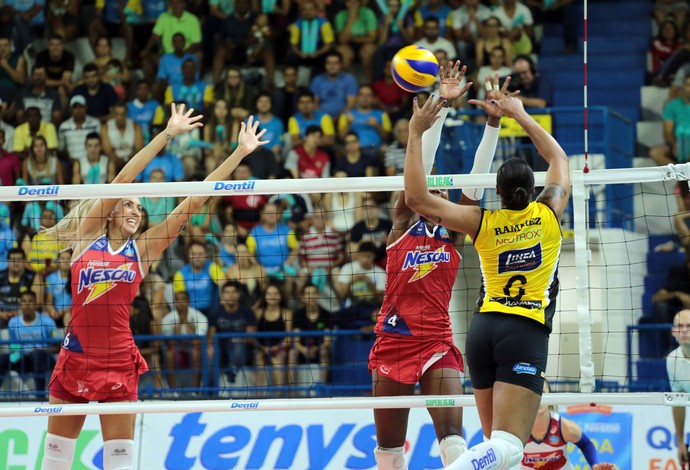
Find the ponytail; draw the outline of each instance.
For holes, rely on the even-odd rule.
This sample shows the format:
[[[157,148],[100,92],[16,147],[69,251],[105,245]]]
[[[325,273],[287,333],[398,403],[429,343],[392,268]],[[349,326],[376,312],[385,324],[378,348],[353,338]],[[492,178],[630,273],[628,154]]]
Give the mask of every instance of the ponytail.
[[[521,210],[526,208],[529,204],[531,200],[530,195],[524,187],[518,187],[513,189],[512,195],[511,199],[507,201],[504,205],[505,208],[512,210]]]
[[[73,250],[79,241],[78,236],[79,226],[98,199],[88,199],[79,201],[72,205],[67,215],[54,226],[50,228],[41,230],[46,236],[55,238],[63,248],[63,250]]]

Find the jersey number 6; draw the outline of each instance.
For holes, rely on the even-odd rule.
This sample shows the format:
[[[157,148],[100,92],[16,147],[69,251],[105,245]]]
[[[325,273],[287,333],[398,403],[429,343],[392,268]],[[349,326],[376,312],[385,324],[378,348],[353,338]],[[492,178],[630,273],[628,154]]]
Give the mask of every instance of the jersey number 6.
[[[526,285],[527,279],[522,275],[515,275],[510,278],[503,289],[506,296],[515,300],[520,300],[525,293],[525,289],[522,287],[518,287],[517,295],[511,295],[511,289],[515,283],[519,283],[522,286]]]

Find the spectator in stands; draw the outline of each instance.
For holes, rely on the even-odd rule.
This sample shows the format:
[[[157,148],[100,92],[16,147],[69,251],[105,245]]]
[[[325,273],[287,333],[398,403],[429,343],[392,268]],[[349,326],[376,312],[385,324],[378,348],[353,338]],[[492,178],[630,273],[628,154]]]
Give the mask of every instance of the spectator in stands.
[[[23,87],[26,81],[26,63],[22,54],[23,48],[12,50],[12,41],[10,37],[4,36],[0,36],[0,89],[13,94]]]
[[[62,166],[55,155],[51,152],[49,152],[45,138],[41,136],[37,136],[33,140],[31,147],[29,149],[27,158],[22,162],[22,178],[26,185],[60,185],[65,184],[64,172]]]
[[[28,235],[30,239],[41,229],[42,219],[45,210],[49,210],[56,215],[58,221],[64,217],[65,212],[59,201],[34,200],[26,204],[20,223],[23,232],[21,240],[27,240],[23,235]],[[24,253],[27,253],[29,248],[25,243],[23,243]]]
[[[57,260],[57,269],[53,272],[47,275],[45,282],[45,312],[59,325],[63,327],[68,326],[71,318],[71,309],[72,305],[70,265],[72,252],[68,250],[59,252]]]
[[[203,179],[202,161],[203,155],[202,149],[200,144],[202,136],[201,130],[197,127],[190,132],[180,134],[171,139],[166,149],[182,161],[183,166],[186,179],[196,178]],[[167,114],[170,114],[170,108],[166,107]],[[195,109],[193,115],[200,114]],[[181,105],[181,101],[174,104]]]
[[[244,64],[247,58],[247,50],[251,41],[251,30],[257,20],[257,15],[251,11],[249,0],[235,0],[235,11],[224,19],[220,35],[220,41],[215,44],[215,51],[213,55],[213,79],[215,83],[220,81],[222,72],[227,64],[237,65]]]
[[[254,306],[260,298],[261,294],[268,284],[268,277],[264,269],[250,252],[246,244],[239,241],[236,246],[236,263],[232,265],[226,270],[225,275],[228,280],[234,280],[240,283],[243,295],[243,303],[247,305]]]
[[[676,214],[673,217],[676,233],[681,245],[686,251],[690,251],[690,188],[687,181],[679,181],[676,185],[674,192],[678,207]],[[676,244],[673,240],[665,244],[655,247],[655,251],[672,251],[676,249]]]
[[[47,74],[46,86],[57,89],[63,102],[66,103],[72,88],[72,77],[75,65],[75,59],[72,53],[65,49],[63,37],[57,34],[53,34],[49,39],[48,48],[40,52],[36,56],[35,65],[44,66]]]
[[[363,303],[374,305],[380,304],[385,287],[385,270],[375,264],[376,248],[372,242],[365,241],[360,244],[356,252],[353,252],[353,261],[342,266],[339,272],[335,287],[339,298],[346,308],[352,304]]]
[[[344,151],[343,155],[339,155],[336,160],[333,171],[334,173],[343,172],[348,177],[353,177],[376,176],[378,172],[378,154],[368,153],[364,153],[361,148],[359,138],[357,133],[353,131],[349,131],[344,137]]]
[[[423,25],[423,36],[413,44],[423,47],[433,52],[440,50],[444,50],[448,58],[453,58],[457,57],[455,47],[453,43],[440,35],[441,28],[439,18],[431,16],[424,20]]]
[[[264,291],[260,301],[255,311],[257,322],[257,333],[275,333],[292,331],[292,324],[293,312],[286,308],[286,298],[279,286],[275,284],[269,284]],[[270,337],[259,337],[256,341],[256,353],[255,364],[260,368],[271,366],[271,386],[283,386],[286,382],[287,353],[292,339],[287,336]],[[258,373],[256,379],[256,386],[262,386],[266,384],[267,373]],[[277,395],[281,396],[280,390]]]
[[[359,89],[357,96],[355,107],[341,115],[338,121],[338,132],[341,138],[345,138],[348,133],[353,132],[357,134],[362,148],[363,153],[373,156],[379,156],[382,146],[390,140],[392,127],[389,116],[385,112],[373,107],[374,103],[374,94],[371,85],[362,85]]]
[[[10,209],[5,203],[1,203],[0,206],[0,272],[6,272],[8,268],[8,255],[10,250],[17,247],[17,240],[11,225],[12,221],[10,217]]]
[[[8,267],[6,271],[0,271],[0,328],[6,327],[8,320],[19,312],[20,308],[20,298],[22,293],[29,290],[33,291],[36,295],[38,299],[42,299],[42,295],[40,277],[33,271],[27,268],[25,252],[20,248],[13,248],[8,251]]]
[[[685,264],[675,265],[670,268],[664,287],[655,293],[652,299],[654,304],[653,315],[657,323],[671,323],[674,314],[682,309],[690,307],[690,252],[686,251],[685,260]]]
[[[104,37],[109,44],[109,37],[121,37],[125,39],[125,44],[126,48],[125,57],[129,58],[134,57],[133,52],[133,30],[130,18],[133,12],[131,7],[126,6],[119,3],[105,0],[96,0],[95,5],[95,14],[89,26],[89,40],[96,50]],[[98,64],[100,67],[106,63]]]
[[[351,229],[354,224],[362,218],[362,204],[364,193],[359,192],[345,191],[347,192],[326,193],[323,199],[323,206],[331,215],[331,222],[334,229],[344,235]],[[333,177],[340,178],[350,176],[343,170],[334,169],[333,173]],[[355,145],[352,142],[345,145]]]
[[[505,35],[511,43],[513,53],[517,55],[528,54],[532,54],[533,44],[533,17],[530,9],[524,4],[516,0],[502,0],[502,4],[492,13],[501,23]]]
[[[186,50],[186,40],[184,34],[180,33],[175,33],[172,40],[173,46],[173,51],[162,55],[160,61],[157,74],[156,93],[157,96],[163,96],[163,92],[171,85],[181,84],[183,80],[183,74],[182,65],[187,60],[192,60],[195,64],[197,68],[197,74],[194,80],[199,80],[199,61],[197,56]]]
[[[451,7],[446,4],[443,0],[428,0],[418,8],[417,8],[414,14],[414,19],[416,31],[416,35],[418,38],[424,35],[425,23],[428,18],[435,18],[438,22],[440,28],[439,33],[442,37],[450,37],[450,27],[447,31],[447,26],[450,26],[449,18],[452,11]]]
[[[256,114],[255,118],[259,120],[261,130],[266,130],[262,140],[270,141],[262,149],[270,150],[277,159],[282,159],[283,134],[285,133],[285,124],[280,118],[273,113],[273,107],[272,98],[269,93],[263,92],[257,95],[255,104]]]
[[[385,61],[390,60],[398,50],[407,45],[412,43],[416,39],[414,27],[414,15],[410,10],[411,2],[406,0],[401,7],[401,0],[389,0],[386,2],[381,2],[377,4],[382,11],[378,18],[379,23],[377,45],[377,47],[373,61],[374,79],[381,79],[380,72]]]
[[[14,152],[21,155],[27,155],[34,139],[38,136],[44,137],[47,143],[48,149],[53,150],[57,149],[58,145],[57,134],[53,124],[42,120],[39,108],[33,106],[26,109],[26,122],[16,127],[14,137]]]
[[[235,10],[235,4],[234,0],[209,0],[208,5],[208,13],[203,20],[202,25],[202,49],[204,57],[213,57],[215,44],[218,42],[223,26],[224,21],[228,16],[233,14]]]
[[[183,78],[181,83],[173,84],[168,85],[165,94],[164,104],[167,106],[174,102],[186,104],[188,108],[192,108],[201,113],[206,113],[212,105],[213,101],[213,87],[205,81],[198,79],[197,66],[197,62],[190,58],[183,60],[182,67],[182,74]]]
[[[261,210],[260,223],[253,228],[247,238],[246,243],[250,253],[256,256],[257,261],[262,265],[267,275],[274,278],[286,281],[286,288],[291,288],[289,278],[297,274],[296,268],[297,264],[298,242],[296,235],[288,226],[280,221],[280,213],[275,203],[266,203]]]
[[[251,27],[249,37],[245,67],[261,67],[264,72],[264,83],[266,88],[270,90],[274,88],[275,70],[275,58],[274,47],[281,44],[276,44],[275,41],[280,39],[281,33],[287,24],[280,29],[274,30],[270,23],[270,17],[275,18],[279,16],[277,13],[271,14],[261,13],[257,17],[254,23]],[[287,1],[283,0],[283,4],[288,5]],[[274,1],[274,7],[278,4]]]
[[[187,251],[188,263],[175,273],[173,283],[174,292],[178,293],[183,291],[187,293],[192,306],[206,315],[218,305],[218,286],[223,276],[221,268],[213,261],[208,259],[208,254],[206,244],[198,241],[191,241]]]
[[[103,122],[111,118],[111,108],[120,100],[112,86],[102,82],[98,68],[94,63],[88,63],[83,68],[83,78],[84,84],[78,86],[73,89],[73,96],[83,96],[86,102],[87,113]]]
[[[547,0],[525,0],[525,5],[530,8],[533,13],[533,17],[536,24],[553,23],[561,25],[563,32],[564,47],[563,52],[569,54],[576,52],[578,39],[577,26],[578,15],[577,14],[576,4],[571,0],[561,0],[557,1]]]
[[[0,128],[0,186],[14,186],[18,178],[20,177],[22,165],[17,155],[7,150],[5,146],[6,135],[4,130]]]
[[[130,72],[126,62],[112,56],[112,45],[110,39],[106,37],[102,37],[97,40],[95,48],[96,54],[94,61],[96,64],[103,82],[113,87],[119,100],[125,101],[130,81]],[[127,44],[128,51],[131,49],[131,45]],[[125,57],[132,57],[128,52]]]
[[[200,48],[202,39],[200,22],[198,17],[187,10],[186,0],[168,0],[169,9],[158,16],[150,36],[144,48],[140,53],[144,67],[145,76],[151,81],[156,74],[154,72],[159,63],[159,54],[153,53],[159,43],[163,53],[167,54],[174,51],[173,42],[173,36],[178,32],[183,34],[186,40],[185,50],[200,56]],[[144,0],[144,5],[150,2]]]
[[[373,77],[371,69],[374,54],[376,50],[376,41],[378,21],[375,13],[360,0],[345,0],[345,7],[336,14],[334,23],[338,41],[337,49],[342,55],[344,69],[349,70],[357,55],[364,70],[367,82],[371,83]]]
[[[665,143],[659,146],[653,147],[650,151],[650,157],[659,165],[665,165],[671,163],[686,163],[690,158],[690,76],[686,76],[684,83],[682,96],[671,101],[666,104],[662,113],[663,125],[663,132]]]
[[[480,66],[474,81],[478,100],[485,100],[486,92],[484,85],[487,76],[493,78],[497,73],[500,78],[508,77],[511,73],[511,68],[506,65],[506,52],[500,45],[492,49],[489,55],[489,65]]]
[[[317,178],[330,176],[330,158],[328,154],[319,148],[322,137],[321,127],[311,126],[307,128],[302,144],[294,147],[287,155],[284,167],[289,171],[293,178]]]
[[[216,349],[215,334],[242,333],[252,333],[256,332],[257,319],[253,310],[241,302],[242,294],[242,285],[237,281],[233,280],[223,283],[220,294],[220,305],[213,310],[209,317],[209,325],[207,337],[207,353],[210,363],[215,365],[214,360],[215,355],[218,355],[218,365],[222,371],[229,375],[234,382],[236,370],[246,366],[250,363],[248,353],[249,346],[254,343],[254,339],[248,338],[218,338]]]
[[[7,102],[0,98],[0,131],[4,131],[3,132],[4,139],[2,144],[0,144],[0,149],[10,152],[13,150],[15,128],[3,120],[3,117],[7,108]]]
[[[355,104],[358,87],[355,77],[350,73],[342,70],[342,59],[341,54],[337,51],[333,50],[328,52],[325,56],[325,72],[315,76],[310,83],[310,89],[316,98],[318,103],[318,110],[330,115],[335,121],[341,113],[350,110]]]
[[[141,127],[143,139],[145,143],[150,141],[152,133],[152,128],[163,125],[164,110],[157,100],[151,98],[150,84],[144,78],[137,82],[134,99],[127,103],[127,116],[135,122]]]
[[[527,55],[517,55],[513,61],[513,71],[511,76],[514,77],[511,87],[520,90],[520,94],[517,96],[523,103],[526,108],[543,108],[553,105],[553,88],[550,80],[540,74],[536,68],[535,64],[531,57]]]
[[[685,25],[689,8],[686,2],[675,0],[654,0],[654,17],[660,29],[663,22],[670,19],[674,21],[679,30]]]
[[[675,22],[670,20],[664,20],[659,26],[659,31],[657,36],[653,42],[650,51],[652,62],[652,67],[651,72],[656,72],[661,66],[676,50],[682,46],[678,28]]]
[[[288,131],[291,141],[291,146],[293,147],[301,144],[306,130],[309,126],[317,126],[321,128],[323,135],[321,146],[331,146],[335,141],[335,131],[333,121],[330,115],[316,109],[315,96],[312,92],[304,90],[300,92],[298,96],[297,105],[298,112],[289,118],[288,123]]]
[[[237,230],[233,220],[231,220],[226,222],[222,229],[222,233],[221,234],[216,242],[216,247],[217,251],[216,258],[219,264],[223,269],[227,269],[231,266],[237,264],[237,247],[238,241]]]
[[[58,270],[57,262],[59,254],[63,248],[55,236],[43,232],[39,232],[34,235],[30,242],[28,250],[24,251],[28,253],[28,261],[33,271],[44,278],[48,275]],[[40,224],[42,229],[47,229],[53,227],[57,224],[57,220],[56,211],[46,208],[41,211]],[[26,235],[24,244],[30,238]]]
[[[237,225],[238,232],[241,237],[246,237],[260,219],[260,213],[261,209],[268,199],[265,195],[247,194],[224,196],[224,201],[227,207],[231,207],[233,212],[233,218]],[[233,172],[232,179],[240,181],[248,181],[254,179],[251,168],[245,161],[242,161]]]
[[[15,44],[19,51],[23,51],[32,41],[35,37],[43,37],[45,30],[45,16],[44,14],[45,0],[4,0],[4,12],[13,15],[14,19],[14,35],[16,39]]]
[[[292,332],[321,332],[324,336],[301,336],[293,337],[293,348],[292,352],[295,358],[288,360],[290,364],[320,365],[320,375],[319,381],[326,384],[328,377],[328,369],[332,339],[328,333],[332,329],[331,314],[319,305],[319,293],[317,287],[311,284],[306,284],[300,291],[300,299],[303,306],[294,312],[292,324]],[[308,383],[303,385],[312,385]]]
[[[401,116],[408,112],[410,108],[409,103],[411,95],[396,84],[392,76],[391,65],[391,61],[389,60],[384,63],[382,70],[382,79],[376,81],[372,84],[372,88],[375,99],[375,107],[380,109],[388,115],[391,120],[396,120]]]
[[[80,0],[48,0],[45,12],[46,18],[46,22],[48,29],[48,35],[51,36],[56,34],[59,35],[69,42],[77,38],[79,34],[79,30]]]
[[[118,103],[112,107],[112,118],[107,121],[102,125],[101,132],[104,153],[116,164],[116,168],[120,168],[144,146],[143,134],[140,126],[131,119],[127,117],[127,106],[123,103]]]
[[[38,107],[43,121],[51,122],[57,127],[62,121],[62,109],[59,95],[56,90],[46,87],[46,69],[42,66],[34,66],[32,71],[31,86],[21,91],[16,102],[17,113],[16,118],[18,122],[25,122],[24,110],[30,107]],[[2,41],[0,38],[0,45]]]
[[[316,2],[312,0],[300,1],[300,16],[289,26],[290,40],[290,48],[286,59],[286,63],[297,66],[321,67],[333,45],[335,38],[332,26],[328,19],[318,15]]]
[[[53,353],[57,348],[55,343],[50,341],[57,337],[57,330],[54,320],[47,315],[40,312],[36,294],[29,290],[22,293],[20,299],[20,309],[18,315],[10,319],[8,328],[10,341],[15,343],[10,346],[13,351],[9,354],[0,354],[0,383],[8,370],[18,371],[26,379],[30,376],[34,381],[36,391],[44,393],[46,383],[46,374],[50,373],[54,364]]]
[[[679,346],[668,354],[666,361],[666,367],[672,392],[679,393],[690,393],[690,310],[684,309],[676,313],[673,320],[672,334]],[[685,422],[686,410],[684,406],[672,407],[673,419],[676,439],[678,460],[681,468],[686,467],[690,461],[686,439]]]
[[[86,163],[86,150],[85,143],[87,135],[94,133],[99,133],[101,129],[101,124],[99,120],[91,116],[87,115],[86,106],[86,99],[80,95],[76,95],[71,98],[70,103],[71,112],[72,116],[61,124],[59,128],[59,149],[66,154],[66,158]]]
[[[273,108],[276,114],[283,123],[287,123],[289,119],[296,111],[298,96],[300,89],[297,85],[298,77],[297,66],[285,66],[282,73],[283,82],[283,86],[276,88],[272,94],[273,104]]]
[[[200,339],[176,339],[169,341],[167,352],[167,360],[168,368],[171,372],[168,376],[168,384],[172,387],[176,387],[177,377],[176,370],[185,369],[187,364],[193,371],[193,386],[197,387],[202,385],[200,381],[201,363],[201,355],[205,353],[201,346],[201,338],[206,336],[208,332],[208,319],[202,311],[190,305],[190,294],[183,290],[179,290],[174,293],[174,307],[162,320],[161,330],[163,335],[167,336],[178,335],[192,335]]]
[[[153,226],[164,221],[166,217],[176,206],[175,198],[171,197],[145,197],[141,199],[142,207],[146,211],[148,219],[149,227]],[[161,168],[156,168],[148,173],[148,178],[143,181],[154,183],[166,182],[165,171]],[[180,164],[179,169],[179,177],[183,179],[183,171]],[[174,161],[178,162],[180,161],[173,156]]]
[[[254,108],[257,96],[259,92],[256,88],[248,85],[243,81],[242,77],[241,68],[232,66],[227,69],[225,80],[217,83],[213,91],[213,95],[216,100],[223,99],[227,102],[233,122],[233,126],[229,133],[231,142],[236,142],[241,122],[246,121]]]
[[[209,147],[204,148],[204,162],[207,173],[213,171],[230,153],[237,143],[232,141],[232,132],[234,127],[234,123],[229,111],[227,102],[223,99],[217,99],[214,103],[213,112],[203,130],[204,140]]]
[[[450,13],[448,21],[448,25],[452,30],[455,43],[458,52],[458,56],[463,58],[464,63],[476,58],[476,50],[473,46],[481,39],[484,25],[491,15],[491,9],[477,0],[465,0],[464,4]]]
[[[476,55],[476,67],[489,66],[491,53],[496,47],[501,47],[505,54],[503,66],[511,67],[513,58],[513,50],[512,43],[507,39],[501,36],[500,32],[502,27],[501,22],[496,16],[491,16],[485,20],[484,25],[481,31],[481,36],[476,43],[475,51]]]
[[[387,147],[384,156],[384,162],[385,172],[387,176],[397,176],[403,174],[404,164],[406,152],[407,142],[409,135],[409,120],[404,118],[396,121],[394,128],[394,140],[392,144]]]
[[[84,161],[74,160],[73,167],[73,184],[105,184],[111,182],[116,174],[116,166],[115,162],[102,153],[102,143],[100,135],[96,133],[92,133],[86,136],[85,145],[86,155]]]
[[[371,242],[374,246],[376,251],[375,262],[379,267],[385,269],[386,265],[386,254],[387,238],[393,225],[389,219],[382,218],[381,210],[375,200],[368,196],[363,203],[363,219],[355,224],[352,228],[349,235],[350,248],[349,252],[356,252],[358,247],[364,242]]]

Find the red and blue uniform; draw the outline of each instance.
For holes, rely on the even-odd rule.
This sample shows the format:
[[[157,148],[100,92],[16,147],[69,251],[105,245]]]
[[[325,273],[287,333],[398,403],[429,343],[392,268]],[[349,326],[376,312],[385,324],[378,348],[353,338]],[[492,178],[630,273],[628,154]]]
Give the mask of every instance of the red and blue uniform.
[[[453,288],[461,259],[447,230],[441,226],[436,226],[430,231],[425,222],[421,219],[396,241],[387,247],[386,285],[384,298],[375,329],[377,338],[369,357],[369,370],[377,369],[379,373],[402,383],[415,384],[427,370],[440,367],[464,371],[462,359],[459,351],[453,342],[450,318],[448,312]]]
[[[71,265],[72,316],[51,381],[51,395],[70,401],[113,401],[136,400],[138,392],[138,376],[149,370],[134,341],[130,327],[130,307],[144,276],[136,242],[131,238],[118,251],[112,251],[107,236],[103,235],[89,245]]]
[[[560,417],[556,412],[551,415],[547,431],[541,440],[537,440],[534,436],[530,435],[529,441],[525,446],[523,459],[521,465],[521,469],[526,469],[537,468],[543,470],[568,470],[573,468],[567,458],[567,441],[563,438],[561,430],[561,421]]]

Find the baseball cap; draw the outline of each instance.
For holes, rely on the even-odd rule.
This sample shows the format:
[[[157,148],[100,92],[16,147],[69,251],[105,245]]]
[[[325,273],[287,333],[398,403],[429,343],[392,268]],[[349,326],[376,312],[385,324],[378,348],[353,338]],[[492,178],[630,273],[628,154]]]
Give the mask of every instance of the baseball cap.
[[[77,105],[87,106],[86,105],[86,100],[84,96],[80,95],[76,95],[71,98],[70,103],[70,107]]]

